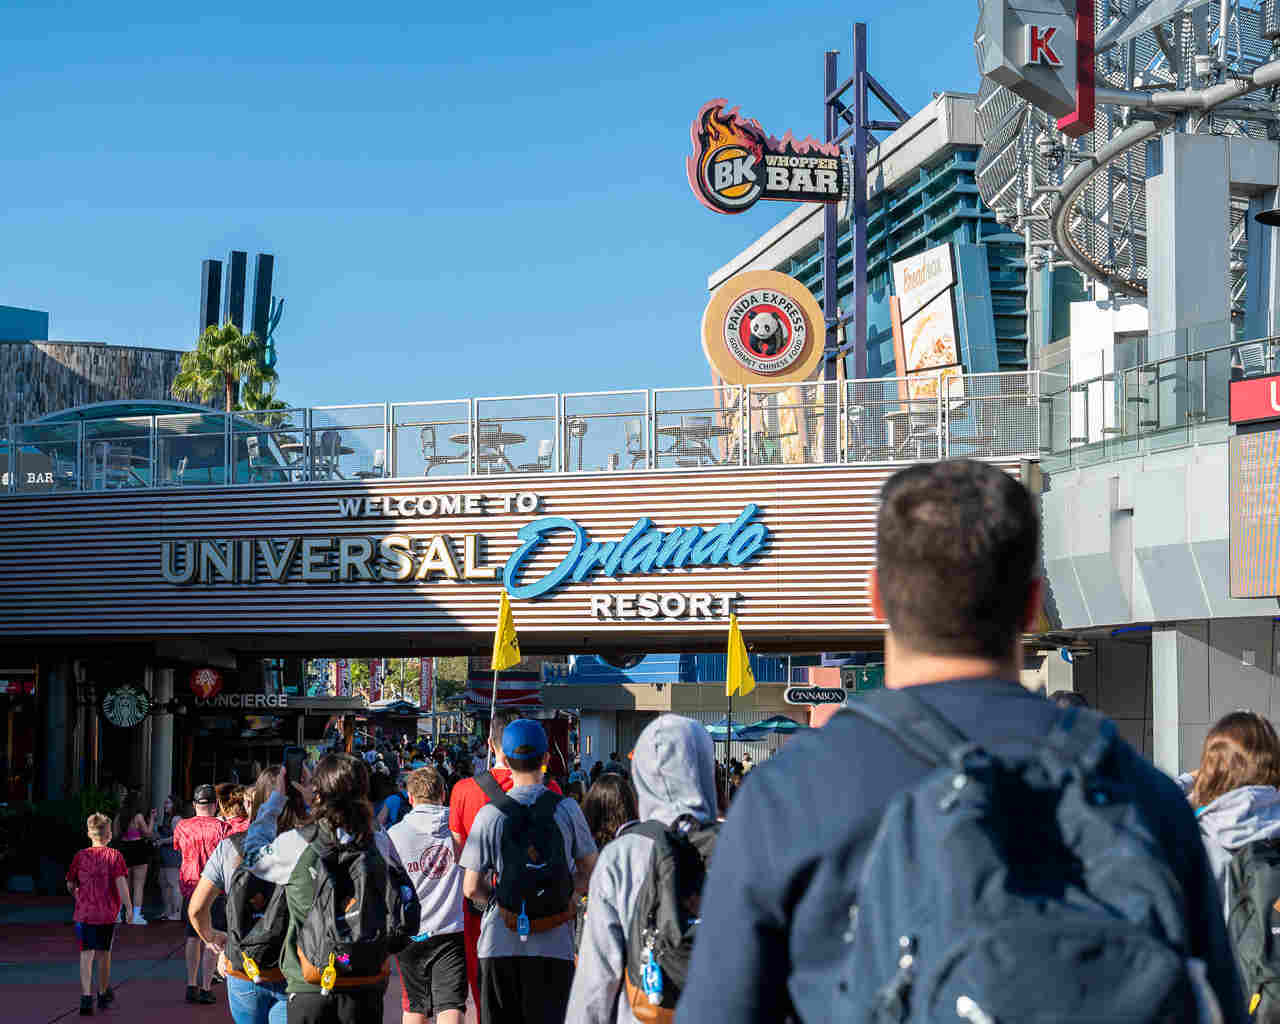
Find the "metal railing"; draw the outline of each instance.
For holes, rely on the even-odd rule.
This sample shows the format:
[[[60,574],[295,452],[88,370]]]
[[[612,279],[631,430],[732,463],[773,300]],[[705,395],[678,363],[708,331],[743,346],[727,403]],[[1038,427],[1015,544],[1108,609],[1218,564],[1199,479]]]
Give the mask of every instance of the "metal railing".
[[[1066,375],[1043,372],[1039,431],[1044,469],[1051,471],[1103,462],[1203,442],[1219,441],[1228,436],[1228,396],[1230,379],[1280,371],[1280,339],[1268,338],[1211,348],[1150,361],[1073,381]]]
[[[740,387],[692,387],[335,406],[227,413],[210,410],[93,420],[39,421],[0,427],[0,494],[70,491],[287,484],[418,477],[510,476],[912,461],[959,455],[981,458],[1038,458],[1044,417],[1039,373],[1018,372],[946,377],[942,394],[936,381],[903,378]]]

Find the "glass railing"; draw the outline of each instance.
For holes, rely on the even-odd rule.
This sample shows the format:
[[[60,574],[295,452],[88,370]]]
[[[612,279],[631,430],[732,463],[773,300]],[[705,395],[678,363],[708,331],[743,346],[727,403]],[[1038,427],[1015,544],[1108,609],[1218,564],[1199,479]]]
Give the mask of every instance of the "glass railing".
[[[1124,458],[1193,444],[1220,441],[1228,436],[1228,392],[1231,379],[1280,372],[1280,339],[1268,338],[1254,341],[1217,345],[1073,381],[1063,374],[1042,371],[1041,422],[1042,465],[1049,471]],[[1223,330],[1215,327],[1184,336],[1155,337],[1149,340],[1165,350],[1220,338]]]
[[[701,387],[496,397],[403,403],[350,405],[227,413],[209,409],[177,414],[0,426],[0,494],[277,484],[300,485],[394,478],[599,473],[914,461],[957,455],[980,458],[1039,457],[1044,406],[1037,372],[943,376],[940,394],[937,379],[922,377],[741,387]]]

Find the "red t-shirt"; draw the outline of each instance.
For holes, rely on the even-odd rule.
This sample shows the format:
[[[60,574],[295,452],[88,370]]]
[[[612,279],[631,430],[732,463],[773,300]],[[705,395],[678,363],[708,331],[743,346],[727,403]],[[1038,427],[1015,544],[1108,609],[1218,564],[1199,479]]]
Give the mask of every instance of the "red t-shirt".
[[[75,854],[65,878],[76,887],[74,919],[78,924],[103,925],[114,923],[119,915],[121,904],[115,879],[127,877],[128,871],[124,857],[118,850],[104,846],[82,849]]]
[[[475,818],[481,808],[490,801],[481,789],[475,778],[468,778],[459,781],[454,787],[450,803],[449,827],[451,832],[457,833],[465,844]],[[504,792],[508,791],[514,786],[510,770],[505,768],[493,768],[492,774]],[[558,794],[563,795],[557,783],[553,780],[548,779],[547,785],[549,789]]]
[[[227,824],[215,817],[198,815],[181,820],[174,829],[173,846],[183,854],[179,878],[181,892],[186,899],[194,892],[204,867],[218,843],[230,833]]]
[[[234,835],[247,831],[251,823],[249,819],[241,817],[242,818],[225,819],[224,821],[228,830],[228,835]]]

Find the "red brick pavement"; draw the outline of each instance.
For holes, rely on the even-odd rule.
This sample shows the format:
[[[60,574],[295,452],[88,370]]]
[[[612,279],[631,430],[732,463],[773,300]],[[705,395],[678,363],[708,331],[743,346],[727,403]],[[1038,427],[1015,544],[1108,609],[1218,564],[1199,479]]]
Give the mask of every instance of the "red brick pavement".
[[[111,980],[117,992],[116,1006],[94,1017],[122,1024],[145,1020],[152,1024],[174,1021],[194,1024],[229,1021],[224,987],[216,985],[217,1006],[191,1006],[182,1001],[185,989],[184,934],[181,922],[156,922],[143,927],[121,926],[117,929]],[[71,926],[7,924],[0,928],[0,1019],[6,1024],[51,1024],[56,1021],[78,1020],[78,949]],[[384,1024],[400,1024],[400,987],[394,972],[385,1003]],[[468,1012],[468,1022],[474,1022],[474,1013]]]

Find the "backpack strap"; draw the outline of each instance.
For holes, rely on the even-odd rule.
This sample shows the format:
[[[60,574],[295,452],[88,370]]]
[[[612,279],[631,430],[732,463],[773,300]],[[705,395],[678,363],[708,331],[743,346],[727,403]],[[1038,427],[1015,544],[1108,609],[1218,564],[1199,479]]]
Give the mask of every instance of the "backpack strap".
[[[528,813],[529,807],[514,800],[504,791],[491,772],[486,772],[476,778],[477,783],[487,798],[490,804],[494,805],[505,817],[516,817]]]
[[[490,770],[486,771],[475,777],[475,781],[481,790],[491,802],[498,802],[504,797],[505,793]]]
[[[1096,772],[1111,750],[1116,734],[1115,724],[1109,719],[1097,713],[1072,706],[1063,710],[1047,737],[1048,743],[1064,757],[1077,765],[1085,776]]]
[[[949,762],[955,752],[972,745],[972,741],[929,704],[906,690],[885,690],[877,692],[874,702],[858,701],[847,706],[845,710],[874,724],[891,735],[913,755],[932,765],[941,765]]]
[[[658,820],[647,820],[645,821],[634,821],[625,823],[617,830],[617,836],[634,834],[644,836],[655,841],[666,834],[668,827]]]

